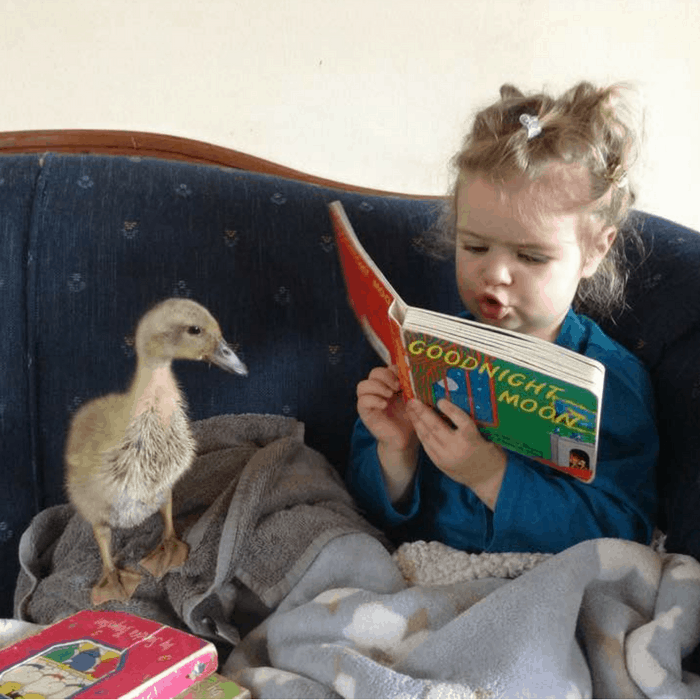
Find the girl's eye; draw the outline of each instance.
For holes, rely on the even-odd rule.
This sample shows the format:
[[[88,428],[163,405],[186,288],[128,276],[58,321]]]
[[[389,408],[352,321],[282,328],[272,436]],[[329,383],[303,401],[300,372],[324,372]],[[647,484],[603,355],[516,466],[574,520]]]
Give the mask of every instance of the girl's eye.
[[[519,253],[519,257],[523,260],[528,263],[535,264],[544,264],[548,262],[549,258],[539,255],[532,254],[526,253]]]
[[[487,252],[488,248],[485,246],[463,244],[462,248],[466,251],[475,254],[479,254]]]

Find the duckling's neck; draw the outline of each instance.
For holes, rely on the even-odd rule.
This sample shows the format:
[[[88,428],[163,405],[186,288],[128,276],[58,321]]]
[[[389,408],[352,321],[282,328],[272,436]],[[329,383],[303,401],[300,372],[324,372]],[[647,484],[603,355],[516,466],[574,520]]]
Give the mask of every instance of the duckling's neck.
[[[132,399],[131,417],[137,416],[147,411],[154,411],[158,414],[165,425],[169,424],[173,413],[182,408],[182,397],[171,368],[171,362],[155,363],[150,363],[138,361],[137,368],[129,393]]]

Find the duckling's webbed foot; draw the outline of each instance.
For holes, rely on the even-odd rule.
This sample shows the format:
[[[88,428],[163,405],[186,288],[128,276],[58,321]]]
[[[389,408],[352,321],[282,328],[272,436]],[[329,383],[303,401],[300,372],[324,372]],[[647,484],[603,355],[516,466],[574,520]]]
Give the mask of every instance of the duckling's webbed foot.
[[[174,536],[162,540],[155,550],[140,561],[140,565],[152,574],[155,578],[160,578],[170,570],[184,564],[188,556],[189,550],[189,546]]]
[[[91,600],[94,607],[102,604],[111,600],[126,601],[131,598],[143,577],[141,573],[128,569],[114,569],[110,570],[105,570],[101,579],[92,589]]]
[[[131,598],[143,577],[139,572],[128,569],[118,569],[113,562],[110,545],[111,537],[111,530],[108,525],[102,523],[93,525],[93,530],[101,555],[103,566],[103,575],[99,582],[92,588],[91,601],[94,607],[111,600],[125,601]]]
[[[170,493],[160,510],[164,526],[162,540],[155,550],[141,560],[140,564],[156,578],[160,578],[170,570],[184,564],[189,554],[189,546],[176,537],[172,517],[172,499]]]

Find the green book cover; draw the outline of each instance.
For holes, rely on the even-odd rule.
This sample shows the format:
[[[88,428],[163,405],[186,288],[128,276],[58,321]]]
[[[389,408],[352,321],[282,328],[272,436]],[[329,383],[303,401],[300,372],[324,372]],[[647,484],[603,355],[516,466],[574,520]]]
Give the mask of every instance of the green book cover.
[[[474,419],[484,436],[505,448],[535,459],[585,482],[591,482],[595,475],[600,399],[593,391],[552,377],[545,373],[445,340],[433,335],[404,328],[403,336],[415,394],[427,405],[435,406],[441,398],[446,398],[466,412]]]

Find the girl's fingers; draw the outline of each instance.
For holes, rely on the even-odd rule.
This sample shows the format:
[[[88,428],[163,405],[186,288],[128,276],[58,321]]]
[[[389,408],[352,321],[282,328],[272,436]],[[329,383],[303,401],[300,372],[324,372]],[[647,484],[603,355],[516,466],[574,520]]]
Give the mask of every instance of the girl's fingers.
[[[407,403],[413,421],[425,425],[437,425],[438,417],[432,410],[420,401],[416,399],[413,399]]]
[[[463,439],[472,440],[474,431],[478,435],[478,430],[470,416],[449,401],[443,399],[438,404],[439,409],[454,426],[454,428],[433,410],[418,400],[411,400],[408,407],[410,419],[417,433],[424,441],[431,440],[436,445],[451,442],[457,432],[462,435]]]
[[[434,439],[440,440],[446,430],[450,430],[443,420],[431,409],[418,400],[411,400],[408,405],[409,416],[416,432],[422,441]]]
[[[358,408],[383,411],[388,407],[388,401],[381,397],[371,394],[360,396],[358,402]]]
[[[391,368],[383,367],[372,369],[367,379],[360,381],[357,386],[357,397],[368,394],[375,394],[389,399],[400,390],[400,384],[396,375],[392,372]]]
[[[467,413],[451,402],[445,399],[441,399],[438,403],[437,406],[444,415],[452,421],[456,429],[464,429],[462,430],[476,429],[473,419]]]
[[[368,379],[375,379],[391,386],[394,392],[398,391],[400,388],[400,384],[397,373],[398,371],[397,366],[393,365],[388,367],[378,367],[373,369],[369,374]]]
[[[369,380],[364,380],[357,385],[357,394],[358,398],[365,396],[379,396],[388,400],[396,393],[389,387],[387,385],[380,382]]]

